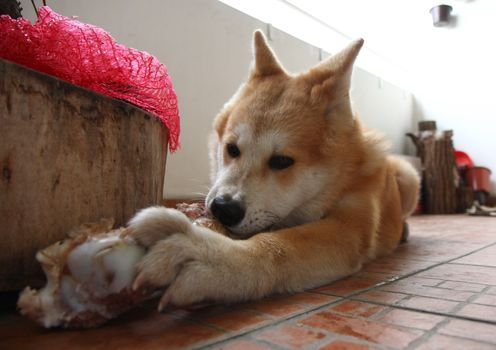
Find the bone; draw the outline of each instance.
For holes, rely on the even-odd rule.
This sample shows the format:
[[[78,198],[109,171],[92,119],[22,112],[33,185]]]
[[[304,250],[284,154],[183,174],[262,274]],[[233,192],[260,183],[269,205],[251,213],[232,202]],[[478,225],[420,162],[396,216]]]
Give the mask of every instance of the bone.
[[[136,274],[136,264],[145,255],[145,250],[125,235],[125,228],[111,230],[113,222],[109,220],[103,220],[99,223],[85,225],[71,232],[67,239],[57,242],[38,252],[36,258],[46,274],[47,282],[43,288],[36,290],[26,287],[21,293],[17,304],[21,313],[46,328],[58,327],[69,328],[86,328],[98,326],[120,315],[139,303],[153,296],[153,290],[142,289],[133,291],[131,286]]]
[[[18,305],[21,313],[45,328],[91,328],[99,326],[129,310],[138,304],[163,292],[150,287],[132,288],[137,272],[136,265],[146,253],[145,249],[137,244],[128,234],[125,228],[113,229],[113,219],[104,219],[99,222],[85,224],[70,231],[66,239],[55,243],[38,252],[36,258],[42,267],[47,279],[46,285],[38,291],[27,286],[20,294]],[[179,204],[178,209],[186,214],[194,224],[210,228],[226,235],[228,231],[217,221],[209,216],[203,204]]]

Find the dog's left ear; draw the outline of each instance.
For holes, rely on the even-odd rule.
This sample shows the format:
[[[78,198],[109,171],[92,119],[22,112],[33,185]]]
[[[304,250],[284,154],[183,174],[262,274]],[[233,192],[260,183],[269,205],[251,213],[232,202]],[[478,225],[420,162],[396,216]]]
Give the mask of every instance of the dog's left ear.
[[[348,96],[350,87],[351,77],[354,62],[364,42],[363,38],[354,41],[341,51],[311,69],[306,73],[302,75],[302,78],[310,82],[311,88],[311,92],[314,98],[320,98],[324,96],[332,96],[337,99]]]
[[[253,42],[253,48],[254,60],[253,65],[251,71],[252,76],[257,77],[262,77],[272,75],[285,73],[284,69],[279,62],[271,48],[269,46],[264,35],[261,30],[254,31]]]

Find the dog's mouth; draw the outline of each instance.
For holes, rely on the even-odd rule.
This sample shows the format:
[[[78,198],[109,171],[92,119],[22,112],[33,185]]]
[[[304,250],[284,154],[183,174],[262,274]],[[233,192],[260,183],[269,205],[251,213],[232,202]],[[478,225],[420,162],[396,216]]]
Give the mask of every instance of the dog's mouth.
[[[208,214],[213,216],[223,225],[237,237],[242,238],[248,238],[263,231],[269,231],[281,221],[281,218],[273,212],[263,209],[255,209],[251,206],[247,207],[245,203],[234,199],[227,194],[222,196],[218,196],[206,201],[206,206]]]
[[[280,221],[280,217],[272,212],[264,210],[257,210],[252,212],[248,212],[245,218],[238,225],[232,226],[227,226],[232,233],[238,237],[243,238],[248,238],[258,233],[265,231],[271,231]]]

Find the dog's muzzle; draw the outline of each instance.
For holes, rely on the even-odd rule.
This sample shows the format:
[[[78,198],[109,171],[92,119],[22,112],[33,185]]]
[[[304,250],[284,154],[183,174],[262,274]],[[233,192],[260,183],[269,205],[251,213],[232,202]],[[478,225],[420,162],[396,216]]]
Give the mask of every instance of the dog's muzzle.
[[[234,200],[228,196],[215,197],[210,206],[210,210],[214,217],[218,219],[223,225],[230,227],[234,226],[240,223],[243,219],[245,215],[245,210],[242,205],[240,201]]]

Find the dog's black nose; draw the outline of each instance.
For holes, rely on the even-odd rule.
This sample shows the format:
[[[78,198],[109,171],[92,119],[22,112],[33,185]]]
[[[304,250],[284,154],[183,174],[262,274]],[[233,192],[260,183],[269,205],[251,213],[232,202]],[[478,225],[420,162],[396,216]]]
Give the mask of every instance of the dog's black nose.
[[[232,199],[228,197],[216,197],[210,205],[210,209],[212,213],[223,225],[228,226],[234,226],[241,222],[245,214],[245,211],[240,202]]]

